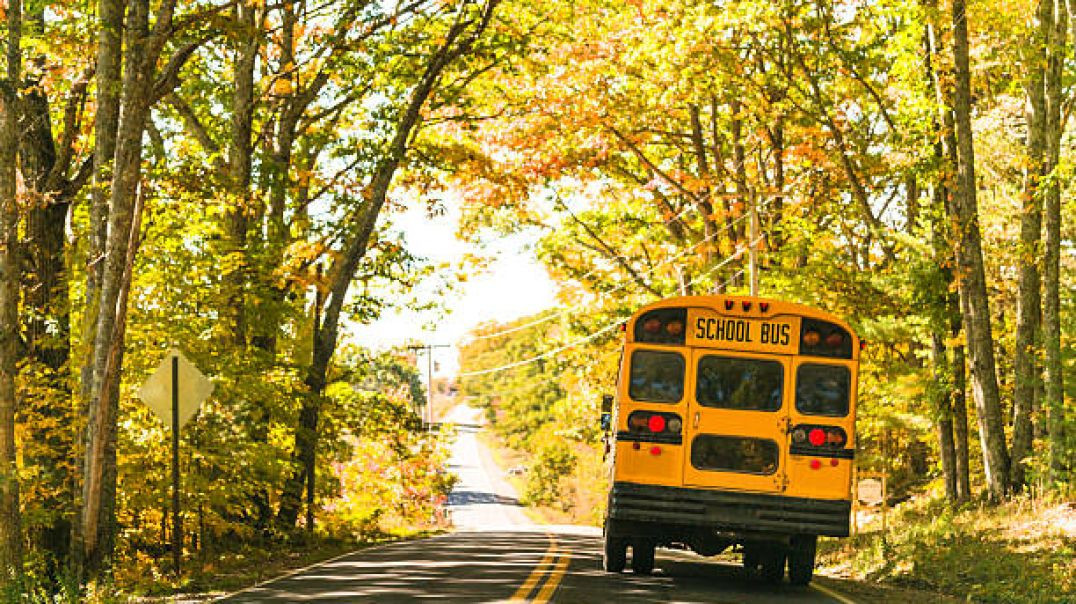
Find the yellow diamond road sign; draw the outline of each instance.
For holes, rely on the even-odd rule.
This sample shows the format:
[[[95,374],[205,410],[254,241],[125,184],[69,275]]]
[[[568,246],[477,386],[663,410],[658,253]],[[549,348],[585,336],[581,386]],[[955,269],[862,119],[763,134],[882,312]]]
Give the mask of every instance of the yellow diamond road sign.
[[[208,379],[176,349],[172,349],[165,355],[157,369],[147,380],[138,391],[138,395],[164,422],[169,429],[172,425],[172,381],[173,377],[172,358],[178,358],[178,421],[180,429],[196,414],[200,406],[213,392],[214,384]]]

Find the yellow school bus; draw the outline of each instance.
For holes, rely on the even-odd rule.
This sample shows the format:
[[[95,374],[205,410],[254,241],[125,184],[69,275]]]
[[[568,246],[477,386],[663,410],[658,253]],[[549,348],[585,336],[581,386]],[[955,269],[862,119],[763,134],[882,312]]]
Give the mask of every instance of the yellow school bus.
[[[715,555],[731,547],[743,553],[744,569],[769,581],[782,581],[787,563],[789,581],[800,586],[811,582],[817,535],[847,536],[849,525],[858,363],[862,343],[850,327],[835,316],[801,305],[757,297],[719,296],[672,297],[641,308],[626,323],[616,396],[605,396],[603,422],[610,428],[611,484],[604,527],[604,569],[612,573],[624,570],[630,546],[632,572],[646,574],[653,570],[655,547],[689,548],[702,555]]]

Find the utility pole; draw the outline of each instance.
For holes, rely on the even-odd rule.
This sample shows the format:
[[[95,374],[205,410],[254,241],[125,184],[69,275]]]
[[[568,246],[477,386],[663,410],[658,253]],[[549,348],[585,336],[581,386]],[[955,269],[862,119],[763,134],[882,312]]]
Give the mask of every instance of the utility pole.
[[[759,277],[758,254],[757,246],[759,242],[759,226],[757,202],[757,198],[752,194],[750,201],[750,209],[749,260],[750,288],[750,295],[757,298],[759,287]]]
[[[408,349],[417,351],[421,350],[425,350],[427,355],[427,398],[426,409],[423,415],[423,421],[424,425],[428,430],[433,418],[432,411],[433,393],[432,370],[433,368],[432,355],[434,348],[449,348],[451,345],[435,344],[426,344],[422,345],[409,345]]]

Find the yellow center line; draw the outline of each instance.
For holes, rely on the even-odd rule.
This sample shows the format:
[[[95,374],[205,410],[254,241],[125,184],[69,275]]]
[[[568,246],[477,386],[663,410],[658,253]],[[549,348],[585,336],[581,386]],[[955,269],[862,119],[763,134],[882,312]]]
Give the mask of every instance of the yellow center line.
[[[525,601],[531,592],[550,568],[558,552],[557,543],[555,537],[550,533],[546,533],[550,543],[544,556],[517,591],[513,594],[509,601],[514,602],[518,602]]]
[[[563,577],[568,566],[571,558],[570,552],[565,552],[559,559],[555,567],[533,601],[534,604],[544,604],[549,602]]]

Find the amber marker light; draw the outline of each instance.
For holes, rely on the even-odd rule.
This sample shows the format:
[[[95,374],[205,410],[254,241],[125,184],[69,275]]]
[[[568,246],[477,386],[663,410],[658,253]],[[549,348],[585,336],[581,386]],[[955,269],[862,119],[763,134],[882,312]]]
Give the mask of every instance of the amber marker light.
[[[817,345],[821,340],[821,336],[819,332],[811,330],[804,333],[802,337],[803,343],[808,346],[812,347]]]

